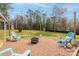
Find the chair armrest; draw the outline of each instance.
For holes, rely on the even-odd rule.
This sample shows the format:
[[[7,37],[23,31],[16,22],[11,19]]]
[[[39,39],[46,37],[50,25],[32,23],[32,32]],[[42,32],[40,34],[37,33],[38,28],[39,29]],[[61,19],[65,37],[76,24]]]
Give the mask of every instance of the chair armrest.
[[[16,53],[12,53],[11,57],[12,56],[30,56],[31,52],[30,50],[26,50],[23,54]]]
[[[31,52],[31,50],[26,50],[23,55],[26,56],[30,56]]]
[[[12,55],[13,51],[12,48],[8,48],[2,51],[0,51],[0,55],[2,55],[6,52],[10,52]]]

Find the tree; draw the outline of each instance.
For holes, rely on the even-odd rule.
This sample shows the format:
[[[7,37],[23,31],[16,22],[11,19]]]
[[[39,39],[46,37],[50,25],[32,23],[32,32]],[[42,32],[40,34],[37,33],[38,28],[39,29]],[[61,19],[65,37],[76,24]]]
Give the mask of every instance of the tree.
[[[41,27],[42,23],[41,25],[42,20],[40,19],[42,19],[41,15],[41,11],[39,10],[37,10],[35,11],[36,15],[36,21],[40,27],[39,26],[39,30],[41,30],[42,25]]]
[[[59,17],[63,15],[64,15],[64,14],[67,10],[68,9],[63,7],[65,6],[61,6],[55,5],[53,8],[53,16]]]
[[[62,26],[62,31],[66,31],[66,26],[67,20],[64,16],[64,18],[62,18],[62,24],[61,22]]]
[[[56,17],[54,16],[49,18],[51,18],[51,30],[55,31],[55,27],[56,29],[55,25],[56,27],[56,21],[55,23]]]
[[[55,32],[56,28],[55,29],[56,25],[56,24],[60,17],[61,19],[63,15],[64,17],[64,15],[67,10],[67,9],[63,7],[65,6],[60,6],[56,5],[53,7],[53,17],[56,17],[52,20],[54,20],[53,25],[54,23],[53,27]]]
[[[33,17],[33,11],[30,9],[29,8],[27,12],[28,18],[28,23],[29,29],[32,29],[32,25]]]
[[[17,21],[17,28],[19,31],[20,33],[22,31],[23,27],[23,16],[19,15],[17,15],[15,19],[15,24],[16,22]],[[16,26],[16,25],[15,25],[15,26]]]
[[[42,26],[44,32],[46,30],[45,26],[46,28],[46,13],[43,13],[42,16],[43,20],[42,21]]]
[[[70,21],[68,21],[66,27],[66,31],[73,31],[73,26],[74,28],[73,23],[70,19]]]
[[[50,31],[50,26],[51,22],[49,17],[46,22],[46,31]]]
[[[11,9],[12,9],[11,4],[12,3],[0,3],[0,12],[7,18],[8,15],[9,17],[8,10]]]
[[[33,23],[33,29],[41,30],[41,22],[42,24],[41,19],[42,19],[41,16],[42,18],[41,13],[39,10],[35,10],[34,12],[33,10],[32,18],[33,16],[32,20],[33,19],[32,25]]]

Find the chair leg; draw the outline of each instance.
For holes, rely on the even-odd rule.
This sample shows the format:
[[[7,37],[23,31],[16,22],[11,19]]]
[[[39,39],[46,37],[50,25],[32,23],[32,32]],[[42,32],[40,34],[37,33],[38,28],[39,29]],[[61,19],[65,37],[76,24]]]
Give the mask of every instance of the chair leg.
[[[29,57],[31,54],[28,54]]]

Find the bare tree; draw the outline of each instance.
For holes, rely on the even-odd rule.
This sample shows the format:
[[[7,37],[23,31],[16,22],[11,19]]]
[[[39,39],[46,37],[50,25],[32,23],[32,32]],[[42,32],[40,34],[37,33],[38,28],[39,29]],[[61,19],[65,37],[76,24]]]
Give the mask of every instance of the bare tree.
[[[64,15],[67,10],[67,9],[63,7],[65,6],[60,6],[56,5],[53,7],[53,17],[54,17],[56,18],[52,20],[55,20],[53,21],[54,27],[53,25],[54,31],[56,30],[56,26],[55,26],[57,22],[59,19],[60,17],[61,19],[63,15],[64,17]]]

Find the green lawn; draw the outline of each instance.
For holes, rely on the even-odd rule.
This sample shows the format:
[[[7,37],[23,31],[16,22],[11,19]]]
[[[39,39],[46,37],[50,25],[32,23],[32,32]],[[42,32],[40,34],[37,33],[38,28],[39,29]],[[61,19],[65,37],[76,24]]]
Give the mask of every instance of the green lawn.
[[[20,33],[19,34],[17,30],[15,30],[16,32],[24,38],[33,37],[34,36],[38,36],[39,37],[41,33],[41,37],[42,36],[48,37],[53,39],[53,38],[58,40],[59,38],[65,36],[67,34],[65,33],[52,32],[47,32],[41,31],[29,30],[24,30]],[[3,40],[4,34],[3,35],[3,30],[0,30],[0,39]],[[78,40],[79,39],[79,35],[76,35],[76,39]],[[8,37],[9,31],[7,30],[6,32]]]
[[[76,35],[76,40],[79,40],[79,35]]]
[[[20,36],[21,34],[23,38],[32,37],[36,36],[40,37],[40,35],[44,37],[54,38],[57,39],[63,36],[64,35],[65,37],[65,34],[54,32],[47,32],[41,31],[29,30],[24,30],[20,33],[19,33],[16,31]]]

